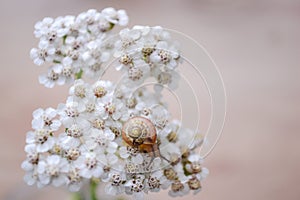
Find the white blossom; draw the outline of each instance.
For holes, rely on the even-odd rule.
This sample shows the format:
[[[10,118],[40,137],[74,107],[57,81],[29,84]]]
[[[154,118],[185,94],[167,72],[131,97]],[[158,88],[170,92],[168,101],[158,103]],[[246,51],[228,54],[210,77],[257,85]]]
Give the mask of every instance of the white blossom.
[[[192,130],[173,117],[162,93],[166,87],[171,90],[177,89],[181,76],[177,68],[181,63],[181,53],[178,45],[169,32],[161,27],[136,26],[121,30],[117,36],[110,37],[115,25],[126,26],[129,20],[125,10],[118,10],[110,7],[99,11],[91,9],[76,16],[67,16],[54,18],[46,18],[36,24],[34,34],[39,40],[38,47],[30,50],[30,57],[36,65],[48,64],[48,72],[39,76],[39,82],[49,88],[70,83],[69,92],[65,102],[58,105],[56,109],[50,107],[45,109],[39,108],[34,111],[31,125],[33,130],[27,132],[25,149],[26,157],[21,166],[25,173],[24,180],[29,185],[36,185],[40,188],[48,185],[59,186],[65,186],[72,192],[80,191],[89,181],[99,181],[105,184],[105,192],[110,195],[116,195],[123,194],[132,195],[134,199],[142,199],[147,193],[168,190],[171,196],[182,196],[187,194],[191,191],[195,194],[201,190],[201,183],[207,176],[209,172],[203,165],[203,158],[197,154],[196,148],[200,147],[205,139],[198,134],[196,130]],[[122,74],[114,83],[101,77],[107,72],[111,64],[114,71],[113,78],[117,75]],[[87,77],[94,78],[97,82],[88,82],[83,79]],[[146,88],[148,83],[154,85],[153,90]],[[143,122],[134,122],[135,118],[142,119]],[[111,56],[116,57],[115,61],[110,62]]]
[[[142,155],[141,155],[137,149],[129,147],[130,146],[124,146],[119,149],[119,153],[121,158],[126,159],[130,158],[131,162],[132,162],[139,165],[143,163],[143,159],[144,159]]]
[[[39,153],[36,148],[36,144],[30,144],[25,146],[25,149],[24,149],[27,154],[27,158],[24,162],[23,160],[21,167],[23,167],[21,168],[28,172],[29,171],[33,171],[36,165],[38,164],[39,160]]]
[[[45,127],[47,127],[51,130],[55,131],[59,129],[61,125],[61,124],[60,120],[54,118],[57,116],[57,112],[56,110],[52,108],[48,108],[45,110],[44,110],[40,108],[36,110],[33,113],[32,128],[35,129],[41,129]]]
[[[96,149],[96,148],[100,151],[104,153],[105,152],[107,152],[111,154],[115,153],[118,146],[118,144],[114,142],[115,136],[110,130],[102,131],[104,130],[93,129],[86,139],[86,143],[88,147],[88,148],[92,149]]]
[[[126,26],[128,22],[128,17],[125,10],[120,10],[116,11],[114,8],[110,7],[109,7],[102,10],[102,14],[103,14],[105,19],[111,23],[114,24],[118,24],[122,26]]]
[[[47,185],[51,182],[55,187],[61,186],[66,183],[66,178],[67,178],[65,174],[68,170],[68,164],[67,160],[64,159],[57,155],[52,155],[48,157],[46,158],[48,159],[39,162],[37,169],[39,180],[43,185]]]
[[[104,41],[112,34],[112,30],[115,25],[124,26],[128,24],[128,16],[124,10],[116,10],[113,8],[105,8],[102,12],[92,9],[82,13],[77,16],[72,16],[58,17],[54,19],[48,17],[35,24],[35,29],[34,34],[40,40],[39,43],[38,48],[33,48],[30,52],[30,56],[34,63],[39,66],[48,63],[52,66],[48,68],[48,72],[39,77],[39,82],[47,87],[52,88],[55,84],[62,85],[74,81],[77,76],[87,76],[91,78],[98,78],[103,71],[101,65],[109,61],[111,53],[111,47],[104,45]]]
[[[42,153],[47,151],[51,149],[53,146],[55,142],[53,136],[52,136],[50,131],[45,129],[38,129],[40,130],[33,131],[29,131],[27,134],[26,138],[26,142],[29,144],[36,144],[37,151]]]
[[[42,40],[42,41],[39,42],[39,46],[38,49],[36,48],[31,49],[30,54],[30,56],[34,63],[39,66],[43,64],[44,64],[45,61],[49,62],[52,61],[53,57],[54,57],[55,49],[54,47],[50,45],[47,41]]]
[[[86,151],[74,162],[74,164],[79,170],[79,175],[83,176],[81,177],[87,178],[89,179],[93,177],[98,178],[102,175],[103,171],[103,165],[99,159],[96,152],[92,152]]]
[[[80,190],[83,184],[83,180],[82,176],[79,175],[79,168],[78,170],[75,166],[71,166],[67,174],[67,179],[66,183],[68,187],[71,192],[76,192]]]
[[[125,184],[127,179],[126,174],[122,169],[122,166],[120,165],[115,165],[113,169],[110,170],[108,174],[106,179],[102,178],[102,181],[106,183],[107,183],[105,187],[105,192],[110,195],[117,195],[121,194],[125,192]]]

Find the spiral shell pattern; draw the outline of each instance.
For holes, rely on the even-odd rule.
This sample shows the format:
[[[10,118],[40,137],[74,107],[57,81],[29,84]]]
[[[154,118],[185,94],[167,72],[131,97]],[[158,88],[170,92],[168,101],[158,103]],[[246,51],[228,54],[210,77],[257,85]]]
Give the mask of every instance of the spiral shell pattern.
[[[149,119],[142,117],[134,117],[130,119],[124,124],[124,125],[122,129],[122,137],[123,139],[128,145],[136,147],[143,144],[154,144],[156,141],[156,130],[154,125]]]

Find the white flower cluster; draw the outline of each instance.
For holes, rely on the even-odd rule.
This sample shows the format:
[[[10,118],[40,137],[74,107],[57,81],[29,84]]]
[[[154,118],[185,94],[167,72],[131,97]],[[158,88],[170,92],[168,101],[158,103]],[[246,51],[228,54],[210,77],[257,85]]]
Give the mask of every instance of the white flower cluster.
[[[123,70],[127,72],[129,80],[140,83],[149,77],[154,77],[159,84],[166,85],[173,89],[177,86],[178,75],[175,69],[178,65],[180,61],[180,54],[178,48],[178,44],[170,37],[170,33],[160,27],[135,26],[132,30],[127,28],[120,31],[118,40],[115,43],[115,51],[114,56],[119,59],[120,65],[117,65],[116,70]]]
[[[80,14],[77,16],[71,16],[59,17],[55,19],[51,18],[45,18],[36,24],[34,33],[36,37],[40,39],[38,48],[34,48],[30,51],[30,55],[34,63],[39,66],[47,62],[50,66],[47,73],[40,76],[39,78],[39,82],[47,87],[52,88],[55,84],[62,85],[66,83],[71,82],[83,73],[89,77],[99,77],[99,76],[103,70],[102,67],[103,63],[108,61],[111,55],[111,46],[109,43],[105,43],[105,39],[112,34],[112,30],[115,25],[126,26],[128,22],[128,16],[124,10],[119,10],[117,11],[113,8],[107,8],[99,12],[92,9]]]
[[[179,76],[176,68],[180,63],[180,54],[177,46],[170,36],[169,32],[160,27],[147,27],[137,26],[132,29],[124,29],[111,43],[109,51],[107,46],[103,48],[102,39],[114,24],[125,25],[128,20],[124,11],[117,11],[109,7],[98,14],[94,9],[80,15],[76,18],[72,17],[59,18],[54,21],[47,18],[36,25],[36,36],[41,38],[40,43],[45,43],[47,47],[45,52],[42,48],[32,50],[32,56],[36,64],[40,64],[46,61],[57,63],[50,68],[51,73],[56,75],[57,79],[50,79],[48,75],[40,79],[49,87],[53,87],[53,82],[63,83],[67,80],[63,70],[68,66],[72,72],[69,80],[75,80],[69,90],[69,95],[65,103],[59,104],[57,108],[38,109],[33,112],[32,130],[27,133],[25,150],[27,157],[21,167],[26,171],[25,180],[29,185],[37,184],[39,188],[47,185],[62,186],[67,186],[70,191],[79,191],[82,186],[90,180],[96,180],[105,183],[105,190],[107,194],[116,195],[124,193],[132,195],[137,199],[141,199],[145,193],[169,189],[170,196],[181,196],[187,194],[191,190],[196,193],[201,190],[201,181],[207,176],[208,170],[202,166],[203,159],[197,154],[196,149],[202,144],[203,138],[197,137],[195,131],[184,128],[180,122],[172,118],[166,103],[161,98],[162,85],[167,85],[171,88],[175,88],[178,84]],[[103,58],[106,53],[112,54],[117,58],[116,69],[123,72],[122,82],[118,84],[104,80],[98,80],[93,85],[73,76],[82,71],[87,74],[88,67],[106,62]],[[155,77],[157,90],[152,91],[140,86],[146,79]],[[70,53],[76,51],[77,59],[73,59]],[[63,53],[57,55],[58,46]],[[73,48],[75,43],[79,45],[77,49]],[[55,36],[50,37],[54,30]],[[55,49],[53,55],[51,47]],[[42,50],[44,57],[40,57]]]

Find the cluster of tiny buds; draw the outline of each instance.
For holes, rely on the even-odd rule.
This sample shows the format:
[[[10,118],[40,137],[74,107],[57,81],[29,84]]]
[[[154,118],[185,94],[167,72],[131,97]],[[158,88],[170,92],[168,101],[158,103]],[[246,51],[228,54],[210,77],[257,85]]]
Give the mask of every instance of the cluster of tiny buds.
[[[125,183],[126,181],[121,179],[121,176],[118,174],[113,174],[112,177],[111,182],[112,186],[120,186],[120,185]]]
[[[148,184],[151,190],[152,189],[159,188],[160,187],[160,183],[159,179],[156,178],[158,177],[150,177],[148,180]]]
[[[143,191],[144,187],[144,186],[143,182],[141,178],[137,178],[133,180],[132,183],[133,183],[131,187],[131,191],[134,192],[138,192],[136,193]]]

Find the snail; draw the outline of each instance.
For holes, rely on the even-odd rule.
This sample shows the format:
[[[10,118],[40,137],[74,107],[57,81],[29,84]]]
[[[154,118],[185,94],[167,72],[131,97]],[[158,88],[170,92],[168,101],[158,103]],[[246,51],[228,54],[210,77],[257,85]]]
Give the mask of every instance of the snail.
[[[137,148],[141,153],[148,153],[152,158],[150,162],[150,165],[154,158],[159,157],[165,160],[170,163],[170,161],[163,156],[161,155],[158,144],[157,143],[157,134],[156,129],[153,123],[148,119],[144,117],[141,117],[137,116],[139,117],[134,117],[129,119],[123,126],[122,131],[122,138],[129,146]]]

